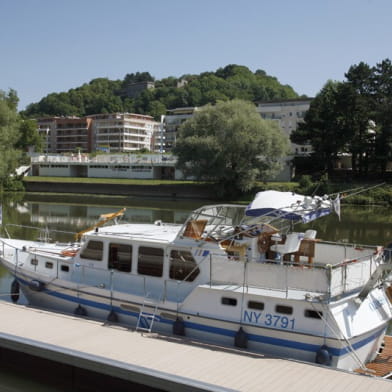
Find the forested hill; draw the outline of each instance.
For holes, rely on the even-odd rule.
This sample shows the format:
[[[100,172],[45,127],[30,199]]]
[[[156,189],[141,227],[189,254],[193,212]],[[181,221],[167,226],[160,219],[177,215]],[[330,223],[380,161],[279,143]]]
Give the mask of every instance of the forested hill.
[[[151,115],[157,119],[169,109],[184,107],[200,106],[210,103],[229,100],[236,98],[252,101],[261,101],[297,98],[298,94],[288,85],[283,85],[274,77],[267,75],[263,70],[258,70],[254,73],[244,66],[236,65],[229,65],[214,72],[205,72],[198,75],[185,75],[179,78],[172,77],[156,80],[147,72],[139,72],[126,75],[123,80],[110,80],[106,78],[97,78],[77,88],[71,89],[67,92],[52,93],[43,98],[37,103],[30,104],[22,114],[26,117],[55,116],[83,116],[92,114],[116,112],[125,112],[145,114]],[[145,81],[153,81],[156,88],[145,90],[136,98],[130,98],[126,93],[126,89],[130,84]]]

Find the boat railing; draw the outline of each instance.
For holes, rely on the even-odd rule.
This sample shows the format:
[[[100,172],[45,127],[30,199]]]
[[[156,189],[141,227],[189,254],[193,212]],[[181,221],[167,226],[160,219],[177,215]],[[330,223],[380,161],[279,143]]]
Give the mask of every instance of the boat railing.
[[[16,247],[8,243],[2,239],[0,239],[1,243],[0,257],[9,260],[15,264],[17,266],[19,262],[19,258],[18,255],[19,249]]]
[[[77,289],[81,291],[88,289],[110,289],[111,293],[116,292],[129,293],[140,296],[159,302],[170,301],[181,302],[192,290],[197,283],[188,281],[187,277],[191,275],[194,270],[191,270],[183,280],[165,279],[153,279],[149,276],[134,274],[127,274],[113,269],[109,270],[92,265],[87,265],[79,263],[62,256],[61,252],[56,251],[52,248],[44,248],[36,247],[22,248],[11,244],[0,238],[0,256],[15,264],[15,272],[21,268],[29,270],[35,273],[37,277],[40,276],[44,277],[50,281],[54,279],[63,279],[68,278],[77,284]],[[28,254],[33,256],[27,264]],[[200,268],[198,264],[194,268]]]
[[[350,249],[348,245],[345,249],[341,249],[342,254],[351,258],[342,258],[340,262],[332,263],[326,263],[325,261],[309,263],[289,261],[265,260],[261,262],[246,262],[246,256],[223,260],[221,256],[210,255],[210,285],[216,285],[235,284],[243,286],[249,291],[254,288],[283,291],[288,295],[290,290],[303,291],[332,297],[360,290],[368,281],[377,268],[383,261],[382,248],[375,250],[375,246],[366,248],[355,246]]]
[[[289,261],[281,264],[274,260],[266,260],[262,263],[256,262],[246,262],[245,257],[234,257],[230,259],[224,254],[214,254],[210,252],[194,268],[200,268],[202,275],[194,282],[188,282],[186,277],[179,281],[172,279],[152,279],[143,275],[132,274],[126,275],[118,271],[106,270],[102,268],[75,263],[68,258],[62,258],[61,254],[57,254],[53,248],[36,248],[20,249],[1,239],[1,255],[14,263],[16,269],[27,260],[27,254],[36,254],[40,256],[37,260],[32,260],[23,267],[52,278],[64,278],[70,273],[75,275],[71,278],[83,287],[111,288],[116,291],[130,292],[128,288],[132,287],[132,293],[145,296],[152,296],[157,299],[180,302],[198,283],[203,282],[213,285],[240,285],[248,292],[255,288],[283,291],[288,296],[290,291],[302,291],[332,297],[360,290],[368,281],[379,265],[384,262],[383,250],[370,253],[375,248],[365,248],[356,247],[351,250],[344,250],[346,255],[366,253],[361,257],[348,259],[334,264],[328,264],[316,262],[309,264],[301,264]]]
[[[98,268],[85,265],[79,265],[71,271],[73,275],[72,280],[78,283],[80,290],[91,288],[106,289],[110,290],[114,298],[122,294],[129,295],[129,294],[143,297],[152,302],[161,303],[168,301],[179,303],[183,301],[187,294],[189,294],[197,283],[187,282],[184,280],[180,281],[172,279],[153,279],[149,276],[133,274],[125,274],[116,270],[105,270]]]

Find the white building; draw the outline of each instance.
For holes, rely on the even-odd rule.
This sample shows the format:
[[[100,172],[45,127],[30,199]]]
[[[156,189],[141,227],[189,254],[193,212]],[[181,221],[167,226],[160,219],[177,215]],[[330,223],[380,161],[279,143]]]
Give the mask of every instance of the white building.
[[[179,108],[168,110],[168,114],[164,116],[164,148],[165,152],[170,152],[176,143],[177,133],[180,126],[185,121],[193,116],[194,112],[199,109],[196,107],[187,107],[183,108]]]
[[[312,99],[310,98],[303,99],[296,99],[280,101],[266,102],[257,102],[257,110],[263,118],[277,121],[281,129],[288,138],[289,138],[292,132],[297,129],[299,123],[304,121],[304,117],[310,106]],[[311,145],[299,145],[291,142],[291,153],[297,155],[308,155],[311,151]]]
[[[94,151],[119,152],[134,152],[142,149],[146,149],[150,151],[154,150],[153,142],[154,140],[154,133],[159,133],[159,123],[155,122],[153,117],[146,115],[123,113],[113,113],[109,114],[99,114],[87,116],[93,120],[92,129]]]
[[[177,157],[167,154],[101,154],[94,157],[90,157],[84,154],[63,155],[49,154],[37,154],[31,157],[31,167],[30,174],[34,176],[57,177],[77,177],[131,179],[159,179],[180,180],[184,179],[183,173],[176,168]]]

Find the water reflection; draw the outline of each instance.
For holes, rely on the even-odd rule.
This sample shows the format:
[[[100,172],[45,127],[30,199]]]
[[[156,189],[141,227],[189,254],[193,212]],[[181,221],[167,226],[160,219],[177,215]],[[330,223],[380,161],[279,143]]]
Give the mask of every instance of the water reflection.
[[[44,201],[32,201],[27,199],[15,201],[7,199],[3,200],[3,223],[12,238],[36,239],[44,234],[33,228],[47,229],[50,234],[50,238],[55,241],[73,241],[74,234],[91,226],[97,222],[101,214],[111,213],[123,208],[125,204],[107,203],[107,199],[90,197],[86,200],[77,200],[73,203],[53,202],[47,196]],[[191,211],[201,206],[202,202],[184,202],[148,200],[139,200],[125,200],[126,211],[123,218],[127,222],[150,223],[159,220],[170,223],[183,223]],[[25,227],[19,227],[15,225],[22,225]]]
[[[151,223],[158,220],[170,223],[183,223],[191,211],[207,203],[200,201],[165,201],[154,199],[110,199],[99,197],[74,197],[72,201],[68,199],[43,195],[40,199],[31,200],[28,195],[23,199],[3,199],[3,222],[12,237],[35,239],[39,237],[40,233],[31,227],[38,227],[42,229],[48,229],[51,238],[56,241],[72,241],[74,234],[91,226],[98,221],[100,215],[117,211],[123,207],[127,208],[123,219],[128,222]],[[295,231],[303,231],[309,228],[316,229],[318,238],[326,240],[337,240],[360,244],[379,245],[386,245],[392,242],[392,227],[390,223],[391,209],[373,206],[343,206],[340,221],[337,215],[333,214],[305,225],[299,225],[295,226]],[[9,224],[24,225],[24,228],[13,226]]]
[[[332,214],[306,225],[298,225],[298,230],[301,231],[310,228],[316,229],[318,233],[317,237],[326,240],[334,240],[343,241],[365,245],[386,245],[392,242],[392,226],[390,222],[391,216],[391,209],[375,206],[343,206],[340,221],[337,215]]]

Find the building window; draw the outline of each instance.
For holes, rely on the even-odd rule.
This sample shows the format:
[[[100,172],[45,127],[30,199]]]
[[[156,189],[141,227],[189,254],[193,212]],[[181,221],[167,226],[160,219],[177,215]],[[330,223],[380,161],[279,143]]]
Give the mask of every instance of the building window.
[[[108,268],[117,270],[125,272],[130,272],[132,265],[132,245],[117,244],[111,243],[109,246],[109,253]]]
[[[172,250],[170,253],[170,266],[169,277],[172,279],[191,282],[199,275],[200,271],[190,251],[176,250]]]
[[[152,276],[161,277],[163,273],[163,267],[164,253],[162,248],[144,247],[139,247],[138,260],[138,267],[137,269],[139,274]]]
[[[92,240],[87,243],[86,247],[82,249],[80,256],[81,258],[95,260],[101,261],[103,256],[103,243],[100,241],[96,241]]]

